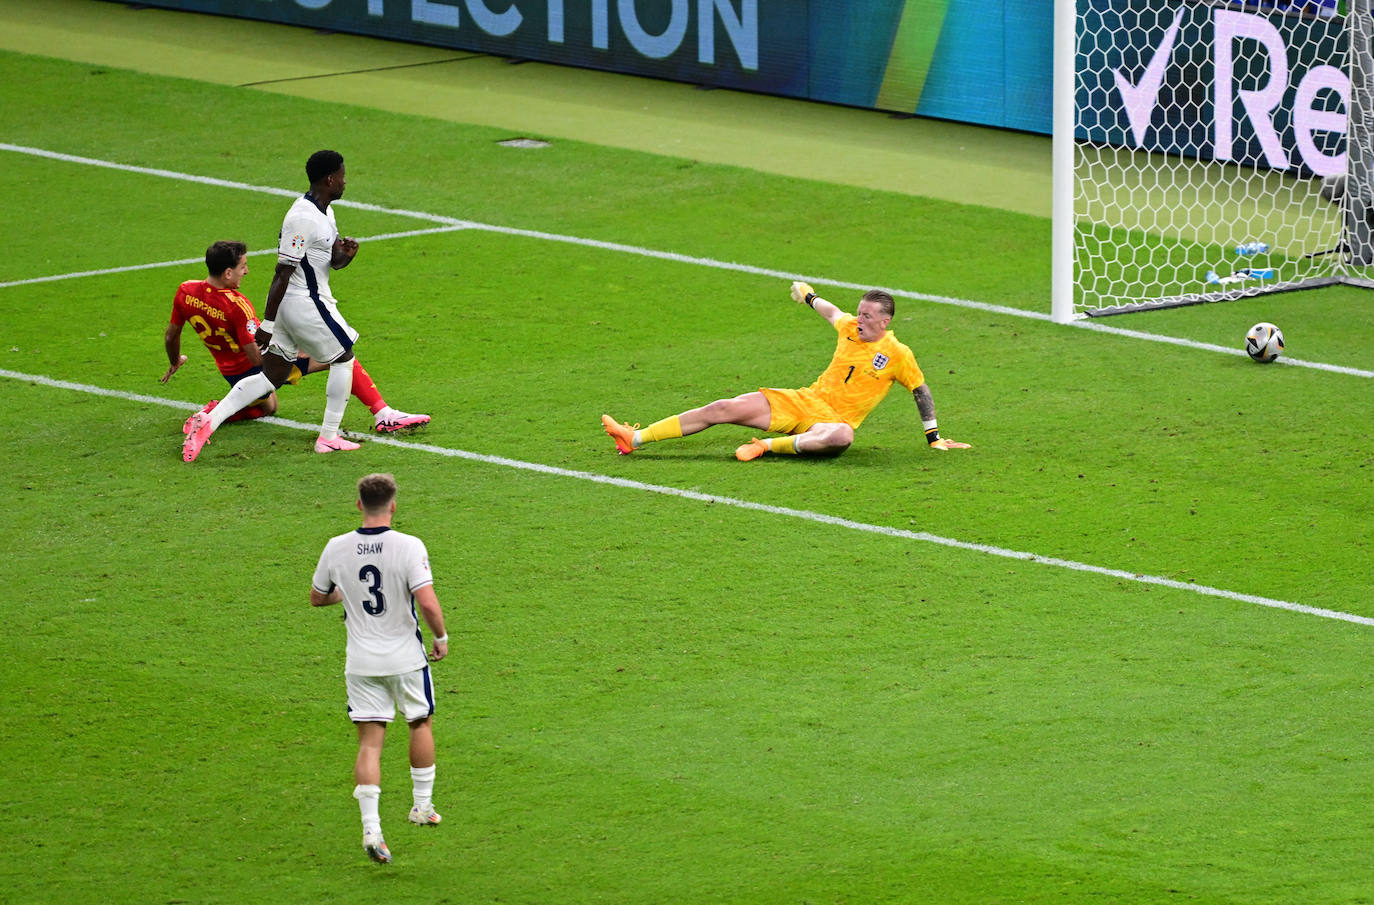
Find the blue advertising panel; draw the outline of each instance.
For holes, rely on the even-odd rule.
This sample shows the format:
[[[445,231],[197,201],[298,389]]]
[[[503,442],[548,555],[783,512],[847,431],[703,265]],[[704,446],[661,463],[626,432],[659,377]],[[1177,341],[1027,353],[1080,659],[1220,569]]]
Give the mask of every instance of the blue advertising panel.
[[[465,0],[141,0],[149,5],[278,22],[561,64],[1043,132],[1050,132],[1053,3],[1046,0]]]

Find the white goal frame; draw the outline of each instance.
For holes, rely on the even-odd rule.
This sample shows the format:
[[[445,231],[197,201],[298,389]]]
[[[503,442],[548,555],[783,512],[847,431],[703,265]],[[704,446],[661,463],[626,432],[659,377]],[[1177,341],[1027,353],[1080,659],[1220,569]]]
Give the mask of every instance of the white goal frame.
[[[1087,317],[1235,299],[1267,293],[1342,283],[1373,288],[1374,256],[1374,21],[1371,17],[1374,0],[1347,0],[1348,14],[1330,21],[1345,21],[1348,53],[1331,63],[1349,76],[1349,95],[1346,104],[1345,171],[1336,205],[1325,216],[1328,232],[1314,233],[1299,259],[1308,263],[1276,271],[1278,279],[1234,281],[1231,285],[1207,285],[1199,272],[1196,287],[1174,287],[1154,298],[1134,298],[1110,304],[1084,304],[1078,263],[1083,257],[1084,233],[1093,227],[1080,181],[1083,157],[1092,145],[1080,125],[1077,104],[1079,93],[1080,7],[1099,0],[1055,0],[1053,91],[1052,319],[1060,324]],[[1278,12],[1260,0],[1173,0],[1169,7],[1218,8],[1234,12],[1221,14],[1277,17],[1295,14]],[[1220,233],[1200,242],[1220,248],[1266,238],[1262,236]],[[1109,148],[1109,155],[1139,154],[1182,161],[1183,155],[1156,148],[1146,151],[1121,145]],[[1212,159],[1196,154],[1195,167],[1218,170],[1218,183],[1227,177]],[[1232,172],[1260,173],[1262,168],[1226,164]],[[1285,175],[1281,171],[1262,170],[1271,181]]]

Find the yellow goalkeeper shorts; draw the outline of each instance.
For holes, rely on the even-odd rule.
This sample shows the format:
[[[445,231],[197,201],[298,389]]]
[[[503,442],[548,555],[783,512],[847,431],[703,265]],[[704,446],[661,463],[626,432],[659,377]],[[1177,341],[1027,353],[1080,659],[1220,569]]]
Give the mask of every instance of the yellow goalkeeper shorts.
[[[759,388],[769,403],[771,412],[769,431],[790,434],[800,434],[819,423],[845,423],[843,418],[815,392],[808,388],[794,389]]]

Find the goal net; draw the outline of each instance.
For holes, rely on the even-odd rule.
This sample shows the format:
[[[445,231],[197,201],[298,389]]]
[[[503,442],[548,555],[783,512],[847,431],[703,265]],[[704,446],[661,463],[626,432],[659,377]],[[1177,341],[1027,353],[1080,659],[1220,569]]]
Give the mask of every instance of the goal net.
[[[1247,0],[1056,0],[1054,163],[1054,320],[1225,300],[1342,282],[1372,287],[1374,200],[1374,116],[1371,0]]]

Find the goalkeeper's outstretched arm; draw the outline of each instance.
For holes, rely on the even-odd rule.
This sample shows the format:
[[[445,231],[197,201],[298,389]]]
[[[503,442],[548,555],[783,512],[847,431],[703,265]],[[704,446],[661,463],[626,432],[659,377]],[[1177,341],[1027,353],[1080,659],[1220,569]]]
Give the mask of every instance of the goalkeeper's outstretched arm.
[[[938,428],[932,396],[928,385],[924,383],[913,390],[913,397],[916,403],[922,421],[926,439],[930,448],[942,450],[970,448],[970,444],[944,439],[939,436]]]
[[[812,287],[804,282],[796,281],[791,284],[791,297],[800,304],[806,304],[832,324],[845,313],[831,303],[817,296]]]

